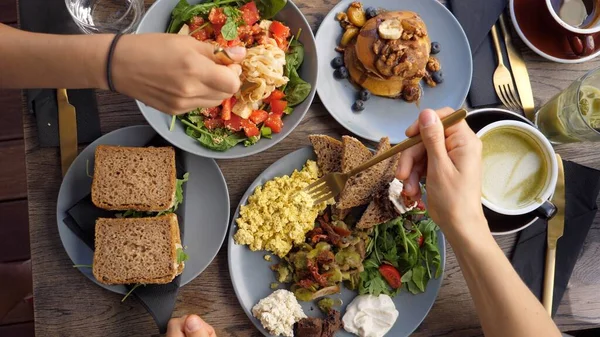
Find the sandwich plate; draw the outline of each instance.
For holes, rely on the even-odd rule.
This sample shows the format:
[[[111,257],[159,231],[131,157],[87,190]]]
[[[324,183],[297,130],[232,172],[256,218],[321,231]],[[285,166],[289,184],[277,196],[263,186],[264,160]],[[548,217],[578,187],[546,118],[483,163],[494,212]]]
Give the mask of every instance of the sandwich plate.
[[[184,199],[177,212],[183,233],[183,245],[188,247],[185,251],[189,256],[180,280],[182,286],[196,278],[212,261],[218,252],[225,238],[229,216],[229,198],[226,182],[219,168],[214,160],[197,156],[181,151],[179,160],[183,163],[184,170],[189,173],[189,180],[184,185]],[[145,147],[157,134],[150,126],[134,126],[116,130],[101,137],[85,148],[73,162],[62,182],[57,201],[57,219],[59,234],[64,247],[74,265],[92,265],[94,252],[77,236],[68,228],[64,221],[70,208],[91,193],[92,178],[87,175],[87,167],[91,176],[93,173],[95,148],[100,144]],[[125,286],[109,286],[99,283],[93,276],[91,268],[78,268],[84,275],[105,289],[122,294],[127,292]]]
[[[431,41],[440,43],[441,51],[434,56],[439,60],[445,81],[433,89],[421,82],[423,92],[419,104],[405,102],[401,99],[394,99],[372,96],[364,105],[365,109],[360,112],[353,111],[352,106],[357,98],[358,90],[348,79],[340,80],[335,78],[331,61],[342,54],[335,51],[342,34],[342,29],[335,17],[338,12],[344,12],[354,0],[341,0],[323,20],[316,34],[316,41],[318,52],[318,71],[317,91],[322,102],[331,115],[348,130],[361,137],[376,142],[387,135],[393,145],[405,139],[404,132],[416,119],[421,109],[426,108],[436,109],[448,106],[457,110],[463,105],[470,86],[472,74],[472,60],[470,47],[463,29],[448,9],[435,0],[423,0],[419,1],[409,0],[379,0],[363,1],[363,6],[396,11],[413,11],[420,15],[426,25]]]
[[[266,169],[250,186],[242,198],[234,215],[231,222],[228,240],[228,259],[229,269],[235,293],[244,311],[258,330],[265,336],[271,336],[253,316],[251,311],[253,306],[273,292],[269,284],[276,282],[275,273],[268,268],[277,262],[276,255],[270,254],[272,258],[270,262],[265,261],[264,256],[266,251],[252,251],[246,246],[235,244],[233,237],[237,229],[236,220],[239,216],[240,207],[246,204],[249,197],[257,187],[276,177],[290,174],[296,169],[300,171],[307,160],[316,160],[312,147],[304,147],[285,156]],[[407,292],[402,292],[392,299],[399,312],[399,316],[393,328],[388,332],[387,336],[401,337],[408,336],[419,326],[430,310],[438,294],[443,278],[443,274],[439,278],[430,280],[424,293],[417,295],[413,295]],[[347,306],[358,293],[342,287],[341,294],[328,296],[334,298],[342,298],[343,306],[335,308],[343,315]],[[322,317],[316,303],[310,302],[300,302],[306,315],[310,317]],[[438,242],[442,262],[441,269],[445,269],[445,239],[443,234],[439,231]],[[341,330],[336,333],[336,337],[349,337],[354,335]]]

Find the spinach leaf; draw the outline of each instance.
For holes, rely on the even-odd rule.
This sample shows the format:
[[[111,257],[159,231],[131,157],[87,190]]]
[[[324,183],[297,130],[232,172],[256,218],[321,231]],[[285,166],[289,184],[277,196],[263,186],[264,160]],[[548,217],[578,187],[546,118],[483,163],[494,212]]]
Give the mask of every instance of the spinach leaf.
[[[298,69],[303,62],[304,56],[304,49],[303,45],[299,41],[294,39],[290,43],[289,49],[286,54],[286,67],[287,72],[286,76],[289,75],[291,68]]]
[[[171,21],[167,29],[167,33],[177,33],[183,25],[183,24],[191,19],[195,16],[201,15],[206,16],[210,13],[211,9],[224,5],[224,4],[235,3],[237,4],[238,0],[220,0],[212,2],[205,2],[198,4],[194,5],[190,5],[186,0],[180,0],[176,6],[173,10],[171,14]]]
[[[222,35],[225,40],[230,41],[236,39],[238,36],[237,28],[238,28],[237,24],[232,19],[228,19],[223,27],[222,26],[221,33]]]
[[[307,98],[310,93],[311,89],[311,85],[302,79],[300,77],[297,73],[297,70],[292,68],[289,77],[289,81],[284,91],[288,104],[288,106],[292,107],[301,103]]]
[[[215,151],[223,152],[235,146],[239,143],[245,141],[247,138],[224,128],[209,130],[204,127],[199,123],[201,125],[195,125],[184,118],[180,121],[187,126],[186,131],[187,135],[197,140],[204,146]]]
[[[287,0],[257,0],[256,3],[257,8],[259,11],[261,19],[265,19],[268,20],[272,18],[281,10],[286,6]]]

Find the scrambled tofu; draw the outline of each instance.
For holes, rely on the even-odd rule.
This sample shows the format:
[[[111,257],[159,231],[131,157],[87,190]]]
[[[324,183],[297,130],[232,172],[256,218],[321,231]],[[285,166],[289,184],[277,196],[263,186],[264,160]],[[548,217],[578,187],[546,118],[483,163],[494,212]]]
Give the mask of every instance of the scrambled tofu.
[[[294,244],[299,244],[305,241],[305,234],[314,228],[314,222],[319,213],[325,210],[327,203],[313,205],[312,200],[309,195],[301,190],[318,179],[319,170],[316,162],[309,160],[300,172],[296,170],[291,176],[278,177],[265,183],[264,186],[259,186],[249,198],[247,204],[241,207],[240,216],[237,220],[238,229],[234,237],[235,243],[248,245],[252,251],[264,250],[270,251],[280,257],[284,257],[290,251]]]

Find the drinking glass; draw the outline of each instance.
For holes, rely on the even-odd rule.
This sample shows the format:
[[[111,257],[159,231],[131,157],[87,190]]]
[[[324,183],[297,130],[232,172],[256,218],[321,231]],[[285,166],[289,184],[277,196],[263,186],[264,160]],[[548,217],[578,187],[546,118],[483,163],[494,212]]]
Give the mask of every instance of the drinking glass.
[[[557,144],[585,141],[600,141],[600,66],[590,71],[580,78],[576,80],[568,87],[556,95],[536,112],[535,124],[539,129],[552,143]]]
[[[83,32],[87,34],[106,33],[131,33],[136,29],[144,13],[144,0],[65,0],[66,5],[73,19]]]

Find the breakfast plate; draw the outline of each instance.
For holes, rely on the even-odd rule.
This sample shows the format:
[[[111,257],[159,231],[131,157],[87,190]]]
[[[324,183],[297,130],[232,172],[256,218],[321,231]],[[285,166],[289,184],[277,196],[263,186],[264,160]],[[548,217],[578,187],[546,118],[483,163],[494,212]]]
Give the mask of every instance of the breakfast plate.
[[[273,178],[291,174],[295,170],[301,170],[307,161],[317,159],[311,147],[304,147],[285,156],[273,164],[257,177],[243,196],[231,222],[228,243],[228,260],[229,270],[235,293],[244,311],[255,326],[264,336],[271,336],[263,327],[260,321],[253,316],[252,309],[260,300],[270,295],[273,291],[270,287],[271,283],[276,282],[275,273],[270,269],[271,265],[278,263],[276,255],[263,251],[251,251],[248,246],[235,244],[234,236],[238,228],[236,220],[240,215],[240,207],[247,204],[249,198],[254,192],[257,186],[261,186]],[[423,293],[416,295],[403,291],[392,299],[399,313],[398,319],[393,327],[386,335],[395,337],[408,336],[419,326],[428,313],[434,302],[440,289],[443,277],[443,273],[440,277],[431,279]],[[348,304],[357,296],[357,292],[342,287],[341,294],[335,294],[330,297],[342,299],[342,306],[336,308],[343,315]],[[300,302],[305,314],[310,317],[324,317],[314,302]],[[441,268],[443,271],[445,264],[445,240],[443,234],[439,233],[437,243],[441,257]],[[343,330],[339,330],[335,336],[354,336]],[[270,262],[264,259],[268,253],[271,257]],[[278,289],[283,289],[281,284]]]
[[[197,135],[193,138],[189,136],[190,130],[181,120],[172,123],[172,116],[163,113],[139,101],[136,101],[141,112],[151,126],[164,138],[175,146],[187,152],[200,156],[218,159],[229,159],[245,157],[261,152],[275,145],[286,137],[298,126],[308,110],[316,93],[317,73],[317,51],[311,27],[298,7],[291,1],[287,1],[282,9],[275,15],[274,19],[279,20],[289,27],[291,33],[299,36],[298,40],[304,47],[303,61],[299,66],[297,73],[301,79],[310,84],[310,91],[304,91],[306,96],[301,103],[296,104],[292,113],[282,118],[283,124],[279,133],[273,132],[271,139],[260,139],[253,145],[245,146],[244,142],[234,143],[234,146],[226,150],[214,150],[204,146],[206,144],[199,142],[202,138]],[[149,9],[141,21],[136,33],[164,33],[170,25],[173,10],[178,4],[180,0],[157,0]],[[190,5],[218,1],[187,0]],[[259,4],[270,4],[269,0],[257,2]],[[215,140],[214,142],[219,144],[230,143]],[[206,135],[208,130],[203,129],[202,134]]]
[[[441,47],[439,54],[434,55],[439,61],[443,74],[443,82],[432,88],[422,83],[422,94],[418,103],[409,103],[402,100],[373,96],[365,102],[363,111],[358,112],[353,109],[353,103],[357,100],[358,88],[346,79],[338,79],[334,77],[334,69],[331,64],[333,59],[342,55],[335,50],[340,42],[342,29],[336,15],[340,12],[344,12],[354,0],[343,0],[336,5],[323,20],[316,34],[316,41],[318,49],[318,64],[319,70],[317,91],[322,102],[333,117],[348,130],[363,138],[376,141],[385,136],[389,136],[391,143],[397,143],[405,139],[404,132],[409,125],[417,119],[418,114],[422,108],[440,108],[448,106],[457,110],[463,105],[470,86],[472,74],[472,60],[470,48],[465,34],[457,20],[439,1],[429,0],[420,1],[404,0],[393,1],[385,0],[377,0],[365,2],[364,6],[391,11],[412,11],[418,14],[425,24],[431,42],[438,42]]]
[[[229,219],[229,197],[225,180],[219,168],[214,160],[200,157],[181,151],[177,159],[182,165],[184,170],[189,173],[189,179],[184,185],[184,197],[183,202],[176,212],[180,220],[180,224],[183,235],[182,240],[189,258],[180,279],[180,286],[187,284],[199,275],[214,259],[224,240]],[[57,219],[59,234],[64,248],[74,265],[92,265],[94,251],[64,223],[70,208],[90,194],[94,163],[94,154],[97,146],[102,144],[111,145],[142,147],[157,137],[157,133],[149,126],[133,126],[116,130],[101,137],[86,147],[73,162],[63,180],[60,189],[57,202]],[[93,276],[91,268],[77,268],[88,278],[105,289],[122,294],[128,293],[124,285],[112,286],[101,284]]]

